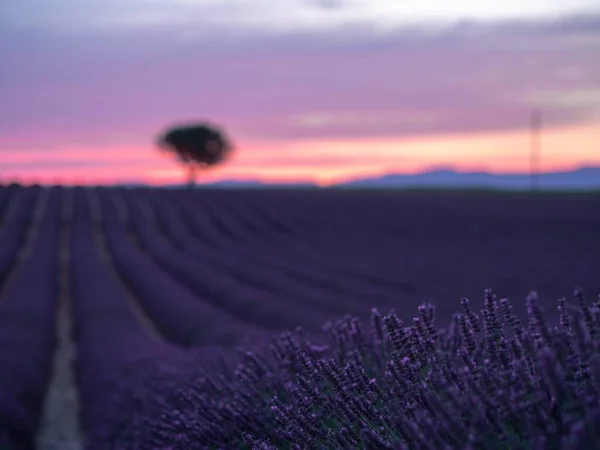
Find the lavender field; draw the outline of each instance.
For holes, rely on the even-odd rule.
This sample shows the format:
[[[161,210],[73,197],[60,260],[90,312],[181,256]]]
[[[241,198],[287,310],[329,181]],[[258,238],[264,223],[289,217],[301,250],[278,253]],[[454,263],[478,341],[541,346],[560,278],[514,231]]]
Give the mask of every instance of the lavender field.
[[[0,449],[141,449],[592,449],[600,446],[600,194],[546,194],[332,190],[84,188],[1,187],[0,198]]]

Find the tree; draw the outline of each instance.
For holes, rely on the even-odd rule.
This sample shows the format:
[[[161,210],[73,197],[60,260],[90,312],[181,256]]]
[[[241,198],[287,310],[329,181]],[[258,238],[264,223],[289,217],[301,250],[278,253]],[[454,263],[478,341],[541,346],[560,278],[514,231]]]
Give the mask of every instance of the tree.
[[[191,186],[195,185],[197,170],[204,170],[222,163],[227,160],[233,149],[232,145],[221,130],[207,123],[199,123],[172,127],[159,137],[158,142],[159,148],[167,151],[175,155],[180,162],[187,168],[189,184]]]

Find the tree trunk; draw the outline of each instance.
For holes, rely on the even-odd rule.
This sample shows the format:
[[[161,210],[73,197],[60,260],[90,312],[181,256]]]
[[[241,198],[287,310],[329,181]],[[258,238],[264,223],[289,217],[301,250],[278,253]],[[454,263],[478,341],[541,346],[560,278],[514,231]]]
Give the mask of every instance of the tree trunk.
[[[188,164],[188,188],[192,189],[195,185],[196,179],[197,169],[195,164],[191,163],[192,164]]]

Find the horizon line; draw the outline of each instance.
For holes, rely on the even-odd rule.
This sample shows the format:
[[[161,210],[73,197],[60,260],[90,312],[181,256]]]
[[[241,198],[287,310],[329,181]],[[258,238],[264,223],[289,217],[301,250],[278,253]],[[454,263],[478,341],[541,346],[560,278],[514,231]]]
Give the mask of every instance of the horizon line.
[[[259,177],[248,177],[242,178],[228,177],[205,180],[199,178],[195,184],[199,186],[208,186],[229,183],[252,183],[266,186],[273,185],[283,186],[288,185],[311,185],[316,187],[339,186],[359,181],[372,180],[392,176],[415,177],[443,172],[453,173],[459,175],[488,175],[496,177],[510,177],[519,176],[528,177],[574,173],[587,170],[600,170],[600,165],[586,164],[575,165],[569,168],[549,170],[532,173],[528,171],[514,171],[500,172],[485,170],[464,170],[450,164],[429,167],[415,172],[394,171],[378,173],[367,173],[327,183],[321,183],[317,181],[308,179],[267,179]],[[117,180],[113,179],[104,179],[97,177],[73,177],[72,181],[63,177],[47,177],[43,180],[36,177],[16,176],[4,178],[0,173],[0,186],[6,187],[12,184],[17,184],[23,186],[31,186],[35,185],[46,186],[152,186],[160,187],[183,186],[188,184],[184,181],[170,181],[162,182],[158,180],[138,178]]]

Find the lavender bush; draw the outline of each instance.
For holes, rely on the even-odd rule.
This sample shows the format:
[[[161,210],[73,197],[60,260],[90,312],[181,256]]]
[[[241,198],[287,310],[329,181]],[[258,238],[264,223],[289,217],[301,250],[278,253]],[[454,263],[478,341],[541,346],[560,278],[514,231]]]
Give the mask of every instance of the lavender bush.
[[[56,344],[55,312],[59,301],[58,263],[60,206],[62,194],[60,190],[49,190],[41,194],[29,190],[30,207],[37,201],[43,202],[43,210],[18,210],[12,220],[39,226],[39,232],[35,234],[26,258],[17,264],[12,282],[4,286],[0,298],[0,450],[30,450],[35,448],[35,434],[39,426],[45,397],[52,373],[52,357]],[[6,234],[14,231],[11,221],[3,230]],[[23,195],[22,200],[28,199]]]
[[[158,378],[139,386],[138,398],[144,398],[130,422],[127,436],[118,436],[114,448],[263,449],[591,449],[600,446],[600,355],[600,299],[589,305],[580,289],[575,291],[573,306],[564,299],[558,301],[560,324],[549,326],[534,292],[527,297],[527,319],[524,323],[512,313],[510,303],[486,290],[484,310],[475,314],[468,299],[461,300],[462,311],[456,314],[448,330],[437,330],[434,305],[423,304],[410,324],[405,324],[394,311],[384,316],[373,309],[370,327],[350,316],[325,326],[326,341],[299,330],[279,335],[267,349],[240,352],[235,363],[222,359],[198,365],[187,378]]]

